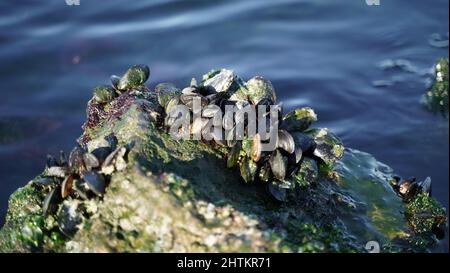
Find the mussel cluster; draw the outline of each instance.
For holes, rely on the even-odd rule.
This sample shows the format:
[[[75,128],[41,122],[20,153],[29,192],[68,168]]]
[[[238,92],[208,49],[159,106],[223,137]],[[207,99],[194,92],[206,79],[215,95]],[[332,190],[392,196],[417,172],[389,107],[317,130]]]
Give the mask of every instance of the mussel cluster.
[[[43,175],[34,181],[35,186],[46,188],[49,192],[44,199],[42,207],[44,216],[53,215],[58,219],[58,227],[65,234],[69,236],[77,230],[77,226],[81,221],[82,215],[87,216],[86,209],[80,201],[102,197],[113,173],[124,170],[126,166],[127,156],[130,146],[118,146],[118,141],[113,133],[104,138],[108,144],[94,149],[89,152],[83,141],[74,148],[67,159],[62,151],[58,158],[49,155],[47,159],[46,168]],[[111,76],[112,86],[101,85],[94,88],[92,98],[88,104],[87,113],[88,119],[86,124],[91,127],[105,117],[105,107],[115,108],[112,102],[118,101],[122,95],[145,91],[149,91],[144,84],[149,77],[150,73],[149,67],[145,65],[134,65],[121,77]],[[113,111],[118,109],[110,109]]]
[[[75,146],[67,159],[62,151],[58,159],[48,154],[45,171],[41,177],[34,181],[35,185],[48,189],[48,193],[43,201],[42,210],[44,216],[56,214],[58,219],[64,222],[64,216],[70,208],[61,205],[65,199],[76,200],[86,200],[102,197],[109,182],[111,174],[116,171],[121,171],[126,168],[126,164],[128,148],[117,145],[117,138],[112,134],[104,138],[109,145],[100,147],[88,152],[86,147],[79,145]],[[69,234],[75,227],[69,229],[61,229],[64,233]],[[72,208],[72,210],[77,210],[81,208]]]
[[[207,136],[203,140],[211,144],[225,147],[229,149],[227,157],[227,167],[239,166],[241,176],[245,182],[260,181],[267,183],[269,191],[277,200],[284,200],[286,196],[286,190],[300,186],[305,187],[317,180],[320,170],[330,170],[335,162],[343,156],[344,148],[340,140],[333,134],[326,129],[308,129],[313,122],[317,121],[317,117],[312,108],[304,108],[296,109],[283,116],[281,105],[277,104],[275,90],[270,81],[260,76],[253,77],[246,82],[230,70],[223,69],[212,71],[205,75],[199,85],[194,78],[189,86],[181,90],[171,83],[159,83],[155,88],[159,103],[164,110],[164,125],[167,130],[182,116],[172,109],[179,105],[183,105],[190,109],[190,127],[180,127],[189,134],[201,132],[202,136]],[[268,109],[272,106],[279,113],[277,137],[277,142],[274,149],[270,151],[264,151],[260,148],[264,142],[259,133],[252,135],[247,135],[248,130],[244,130],[244,135],[235,140],[236,129],[238,125],[247,128],[250,122],[244,114],[240,115],[238,111],[244,111],[248,107],[258,108],[262,106]],[[201,113],[194,113],[194,99],[201,103]],[[232,115],[228,115],[225,108],[230,105],[237,109]],[[222,127],[221,134],[213,130],[211,124]],[[269,116],[265,112],[267,123],[271,122]],[[226,115],[216,115],[220,111]]]
[[[395,192],[406,202],[410,201],[420,193],[425,193],[431,196],[431,187],[432,185],[430,176],[423,181],[417,181],[415,177],[411,177],[407,179],[403,179],[398,176],[394,176],[391,184]]]
[[[111,85],[100,85],[95,87],[93,91],[93,97],[88,103],[86,111],[87,113],[87,118],[86,122],[83,126],[84,130],[95,127],[102,121],[107,119],[112,120],[117,117],[120,117],[122,110],[121,108],[132,100],[133,95],[140,93],[149,91],[144,84],[149,77],[150,73],[149,67],[145,65],[134,65],[126,71],[126,73],[121,77],[114,75],[111,76]]]

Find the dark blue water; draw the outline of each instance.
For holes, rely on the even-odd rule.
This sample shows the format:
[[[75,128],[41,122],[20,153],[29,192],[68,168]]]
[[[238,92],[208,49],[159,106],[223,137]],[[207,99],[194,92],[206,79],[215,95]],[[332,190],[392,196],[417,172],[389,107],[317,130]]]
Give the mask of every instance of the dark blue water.
[[[6,210],[8,195],[43,170],[46,154],[70,149],[81,132],[80,128],[85,118],[85,106],[94,85],[108,83],[110,74],[122,74],[131,64],[146,63],[152,68],[150,87],[161,81],[172,81],[181,86],[188,84],[192,76],[198,76],[216,67],[229,67],[245,78],[258,74],[271,79],[286,109],[307,105],[315,109],[320,120],[319,125],[331,128],[342,138],[347,146],[366,151],[392,167],[402,176],[433,177],[433,195],[448,208],[449,182],[449,124],[447,120],[426,111],[418,101],[426,89],[427,72],[439,57],[448,57],[448,47],[438,48],[430,45],[428,40],[435,32],[448,39],[449,0],[416,1],[406,0],[381,0],[381,6],[367,6],[364,0],[300,0],[188,1],[93,1],[81,0],[81,6],[67,6],[64,0],[5,0],[1,0],[0,6],[0,125],[11,129],[14,136],[0,144],[0,213],[2,220]],[[403,59],[411,62],[415,71],[409,72],[399,69],[382,70],[378,64],[389,59]],[[371,83],[380,80],[389,80],[391,85],[379,88]]]

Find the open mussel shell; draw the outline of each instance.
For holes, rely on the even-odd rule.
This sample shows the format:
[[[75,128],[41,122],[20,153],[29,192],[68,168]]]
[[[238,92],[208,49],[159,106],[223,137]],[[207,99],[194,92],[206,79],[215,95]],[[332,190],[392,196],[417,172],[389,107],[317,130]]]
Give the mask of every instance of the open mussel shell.
[[[60,186],[57,186],[48,193],[45,198],[42,205],[43,215],[46,216],[50,214],[54,214],[56,212],[58,205],[62,200],[61,195],[61,190]]]
[[[88,187],[92,192],[99,196],[102,196],[105,192],[106,187],[106,183],[105,179],[103,175],[96,172],[91,171],[87,171],[83,173],[82,172],[81,177]]]
[[[150,68],[146,65],[135,65],[128,69],[127,71],[124,75],[120,80],[117,86],[118,90],[127,90],[138,87],[142,85],[146,82],[149,77],[150,73]]]
[[[279,180],[283,180],[284,179],[286,175],[287,163],[287,158],[284,156],[282,154],[277,148],[272,154],[269,159],[269,163],[271,168],[271,170],[275,178]]]
[[[74,177],[74,176],[70,174],[64,179],[61,185],[61,197],[64,198],[65,198],[71,194],[72,192]]]
[[[295,143],[293,138],[291,134],[284,130],[279,130],[278,133],[277,143],[277,147],[282,149],[289,153],[290,154],[294,153],[295,149]]]

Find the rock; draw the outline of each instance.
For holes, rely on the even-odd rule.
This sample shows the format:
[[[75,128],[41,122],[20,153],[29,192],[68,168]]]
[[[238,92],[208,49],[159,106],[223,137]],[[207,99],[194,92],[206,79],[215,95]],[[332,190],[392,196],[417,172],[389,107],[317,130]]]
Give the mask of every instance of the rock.
[[[102,195],[89,199],[66,200],[59,205],[58,212],[44,217],[42,213],[42,203],[49,190],[38,183],[43,176],[38,176],[28,184],[11,195],[5,224],[0,231],[0,252],[365,252],[365,244],[375,238],[381,243],[382,251],[429,251],[433,245],[417,245],[412,242],[413,238],[431,238],[430,233],[414,231],[418,224],[410,225],[404,216],[405,211],[417,216],[416,210],[408,209],[399,197],[392,191],[389,181],[393,175],[392,170],[365,153],[349,149],[344,152],[328,132],[305,132],[313,137],[321,153],[313,153],[327,162],[335,161],[334,176],[317,171],[317,181],[314,186],[276,193],[278,200],[268,193],[268,184],[242,182],[238,168],[226,168],[226,149],[214,149],[204,142],[183,140],[176,141],[158,127],[151,114],[157,105],[156,98],[150,95],[141,96],[123,93],[112,102],[105,121],[87,129],[79,140],[80,144],[87,146],[90,152],[107,145],[103,140],[113,133],[117,138],[117,147],[129,147],[125,169],[112,172],[105,191]],[[298,171],[303,175],[312,175],[307,169]],[[435,202],[427,196],[422,198],[428,202]],[[439,224],[447,221],[439,218]],[[302,160],[308,160],[308,153]]]

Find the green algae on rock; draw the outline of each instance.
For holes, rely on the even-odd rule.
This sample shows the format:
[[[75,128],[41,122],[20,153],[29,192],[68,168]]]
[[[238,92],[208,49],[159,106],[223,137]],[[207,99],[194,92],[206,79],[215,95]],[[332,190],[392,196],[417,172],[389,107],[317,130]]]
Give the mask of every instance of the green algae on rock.
[[[116,147],[128,147],[126,164],[109,172],[108,185],[102,195],[91,198],[80,198],[73,190],[56,208],[56,214],[43,215],[43,201],[55,185],[45,178],[46,170],[11,196],[5,225],[0,232],[0,251],[5,252],[242,252],[364,252],[366,243],[375,239],[380,243],[382,251],[426,251],[432,249],[435,234],[428,232],[437,223],[446,225],[445,210],[427,195],[420,194],[406,205],[389,184],[393,176],[392,170],[366,153],[343,148],[340,142],[324,140],[324,153],[333,161],[337,152],[342,158],[334,160],[333,168],[325,173],[314,167],[299,172],[302,187],[283,192],[283,203],[266,194],[272,183],[242,183],[239,167],[227,168],[230,149],[202,141],[174,140],[162,127],[161,111],[156,94],[143,88],[124,92],[105,105],[107,109],[98,121],[87,126],[78,143],[89,153],[97,154],[110,145],[109,139],[112,134],[117,140]],[[314,151],[315,139],[329,134],[305,131],[293,133],[293,140],[307,151]],[[423,210],[431,212],[433,221],[422,223]],[[247,147],[253,145],[252,140],[241,144]],[[306,177],[315,177],[313,183]],[[318,162],[310,157],[310,163]]]
[[[428,109],[436,113],[440,113],[448,118],[449,110],[449,58],[445,59],[440,59],[437,63],[435,69],[435,75],[434,82],[430,89],[424,96],[425,102]]]

